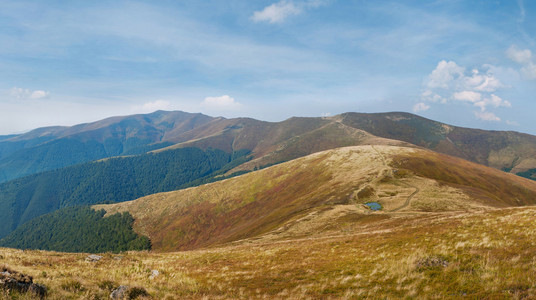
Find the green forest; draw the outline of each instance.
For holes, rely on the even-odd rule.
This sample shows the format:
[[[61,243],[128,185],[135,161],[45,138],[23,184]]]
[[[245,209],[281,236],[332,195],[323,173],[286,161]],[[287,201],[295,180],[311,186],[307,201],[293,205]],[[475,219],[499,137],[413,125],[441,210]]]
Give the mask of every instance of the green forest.
[[[22,224],[34,218],[61,208],[67,207],[100,203],[111,203],[131,200],[154,193],[175,190],[196,184],[212,181],[215,176],[220,175],[237,164],[246,160],[248,151],[239,151],[231,154],[216,149],[182,148],[178,149],[140,155],[105,159],[100,161],[82,164],[28,176],[0,184],[0,217],[3,221],[0,225],[0,238],[8,234]]]
[[[116,252],[132,250],[146,250],[151,248],[150,240],[146,237],[136,234],[132,229],[133,218],[130,214],[126,213],[104,217],[105,210],[95,211],[88,207],[68,207],[31,220],[0,241],[0,246],[23,249],[34,249],[69,252],[91,252],[95,253],[108,252]]]
[[[170,142],[151,144],[150,140],[146,139],[130,138],[124,141],[110,138],[101,143],[93,140],[87,141],[81,141],[74,139],[61,139],[49,142],[36,147],[21,143],[0,143],[0,157],[7,156],[0,160],[0,183],[27,175],[28,175],[91,161],[111,156],[140,154],[149,151],[165,147],[170,145]],[[22,146],[27,147],[22,149],[16,148]]]

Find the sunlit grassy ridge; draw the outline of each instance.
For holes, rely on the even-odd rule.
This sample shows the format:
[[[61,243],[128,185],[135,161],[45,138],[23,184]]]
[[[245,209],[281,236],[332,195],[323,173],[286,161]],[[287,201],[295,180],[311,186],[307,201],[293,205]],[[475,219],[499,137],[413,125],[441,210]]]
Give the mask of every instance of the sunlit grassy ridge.
[[[127,211],[135,218],[134,230],[150,238],[155,251],[165,251],[194,249],[247,239],[280,240],[314,235],[327,229],[339,226],[340,220],[359,220],[371,212],[361,204],[370,201],[382,204],[384,218],[394,218],[401,212],[419,212],[476,211],[496,207],[536,204],[536,182],[462,160],[422,149],[392,146],[356,146],[321,152],[238,177],[189,189],[152,195],[133,201],[109,205],[96,205],[94,209],[104,209],[110,214]]]
[[[431,298],[536,298],[536,241],[535,207],[527,207],[464,213],[437,213],[414,215],[400,214],[396,218],[347,222],[316,236],[283,241],[250,241],[218,248],[172,253],[131,252],[120,254],[105,254],[103,259],[95,264],[84,261],[86,255],[49,252],[0,249],[1,263],[34,277],[34,281],[47,285],[51,299],[106,299],[113,287],[124,284],[143,287],[156,299],[197,298],[240,298],[245,299],[269,297],[279,299],[312,298],[401,298],[408,297]],[[153,279],[149,278],[154,268],[162,274]]]

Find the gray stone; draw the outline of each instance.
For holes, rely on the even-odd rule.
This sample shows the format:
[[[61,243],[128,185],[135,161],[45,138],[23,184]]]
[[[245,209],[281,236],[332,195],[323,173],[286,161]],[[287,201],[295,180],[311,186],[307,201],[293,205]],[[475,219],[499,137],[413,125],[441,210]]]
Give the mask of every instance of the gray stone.
[[[113,299],[136,299],[140,298],[145,299],[151,298],[150,296],[144,288],[140,287],[130,287],[126,285],[121,285],[110,294],[110,298]]]
[[[85,258],[87,259],[84,259],[88,262],[97,262],[99,261],[104,257],[97,255],[92,254]]]
[[[151,272],[151,276],[150,274],[149,279],[151,279],[151,280],[155,278],[160,275],[160,272],[157,270],[152,270]]]
[[[111,292],[110,297],[112,299],[126,299],[126,297],[130,288],[130,287],[126,285],[122,285],[120,286]]]

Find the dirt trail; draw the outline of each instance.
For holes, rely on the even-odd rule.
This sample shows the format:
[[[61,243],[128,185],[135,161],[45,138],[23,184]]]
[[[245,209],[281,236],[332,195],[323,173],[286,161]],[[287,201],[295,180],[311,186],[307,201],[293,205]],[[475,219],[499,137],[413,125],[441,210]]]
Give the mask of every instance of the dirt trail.
[[[401,210],[409,206],[411,200],[416,194],[420,192],[420,189],[417,187],[403,182],[399,182],[402,184],[408,187],[413,188],[416,190],[408,196],[406,200],[400,207],[391,210],[388,212],[396,212]],[[379,155],[385,167],[388,171],[391,177],[394,178],[394,173],[391,167],[388,165],[384,155],[377,149],[372,145],[371,144],[372,149]]]
[[[406,183],[402,183],[407,186],[415,189],[415,191],[407,197],[407,198],[403,205],[397,208],[391,210],[388,212],[395,212],[403,209],[409,206],[411,199],[421,190],[417,187],[412,185],[410,185]]]

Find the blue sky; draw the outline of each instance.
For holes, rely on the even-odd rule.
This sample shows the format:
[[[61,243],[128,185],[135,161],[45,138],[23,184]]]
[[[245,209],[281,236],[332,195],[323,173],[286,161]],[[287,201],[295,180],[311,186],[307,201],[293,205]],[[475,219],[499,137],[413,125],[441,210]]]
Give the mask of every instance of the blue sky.
[[[534,116],[536,109],[536,1],[378,1],[344,0],[218,1],[44,1],[2,0],[0,7],[0,134],[20,132],[40,126],[73,124],[98,120],[107,116],[150,112],[159,109],[188,111],[228,117],[246,116],[269,121],[278,121],[294,116],[327,116],[350,111],[365,112],[407,111],[454,125],[487,129],[512,130],[536,134]]]

